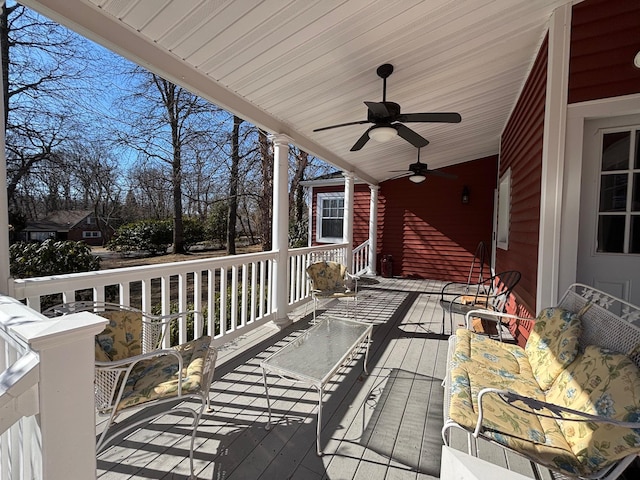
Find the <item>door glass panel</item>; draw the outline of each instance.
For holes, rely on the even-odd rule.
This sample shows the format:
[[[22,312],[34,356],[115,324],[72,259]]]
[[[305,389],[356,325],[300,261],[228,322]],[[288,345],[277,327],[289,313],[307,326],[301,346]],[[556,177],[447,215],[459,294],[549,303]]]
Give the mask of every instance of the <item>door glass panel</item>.
[[[634,179],[633,184],[632,200],[631,211],[640,211],[640,173],[634,173],[633,178]]]
[[[628,174],[613,174],[611,175],[603,175],[601,178],[600,203],[599,212],[617,212],[626,210],[626,201]]]
[[[608,171],[625,169],[629,169],[629,152],[631,132],[627,131],[623,132],[608,133],[603,135],[602,158],[602,171]]]
[[[640,216],[631,216],[631,230],[630,249],[630,253],[640,253]]]
[[[600,215],[598,222],[598,239],[597,252],[618,253],[623,253],[624,249],[625,216],[619,215]]]
[[[640,130],[637,130],[636,133],[635,151],[634,154],[634,168],[636,169],[640,169]]]

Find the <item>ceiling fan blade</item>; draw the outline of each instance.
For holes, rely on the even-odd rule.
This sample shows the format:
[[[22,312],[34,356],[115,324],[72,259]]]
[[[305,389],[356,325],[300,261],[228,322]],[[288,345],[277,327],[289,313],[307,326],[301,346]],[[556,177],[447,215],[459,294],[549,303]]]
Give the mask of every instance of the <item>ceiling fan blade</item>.
[[[409,128],[400,123],[390,125],[398,131],[398,135],[410,143],[417,148],[423,147],[429,144],[429,141],[425,139],[421,136]]]
[[[349,151],[357,151],[363,148],[363,147],[369,140],[369,131],[374,127],[370,127],[372,128],[367,129],[364,133],[356,142]]]
[[[392,180],[415,174],[413,173],[415,172],[407,171],[406,172],[389,178],[386,180]]]
[[[461,123],[461,117],[459,113],[451,112],[435,112],[433,113],[412,113],[402,114],[398,117],[398,121],[403,122],[419,122],[442,123]]]
[[[372,114],[376,117],[382,118],[386,118],[390,116],[390,113],[385,104],[380,102],[372,102],[364,101],[365,104]]]
[[[313,132],[317,132],[331,129],[336,128],[353,125],[357,125],[369,123],[369,121],[367,120],[361,120],[363,121],[347,122],[349,123],[338,124],[330,126],[318,128],[319,129],[314,129]]]
[[[457,175],[447,173],[436,170],[426,170],[426,174],[431,175],[443,177],[443,178],[456,179],[458,178]]]

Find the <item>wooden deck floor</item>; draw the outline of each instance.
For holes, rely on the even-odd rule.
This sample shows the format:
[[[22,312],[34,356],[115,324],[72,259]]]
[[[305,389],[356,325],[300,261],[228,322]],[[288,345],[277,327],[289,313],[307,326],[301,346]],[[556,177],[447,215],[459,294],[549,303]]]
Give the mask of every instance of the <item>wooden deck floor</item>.
[[[195,454],[197,478],[214,480],[319,479],[439,479],[443,396],[441,384],[445,371],[447,336],[441,335],[442,319],[437,296],[441,283],[435,280],[366,279],[359,298],[357,318],[375,323],[368,364],[370,375],[364,375],[362,354],[329,385],[323,409],[322,445],[325,453],[319,458],[315,451],[317,395],[315,391],[275,377],[269,379],[275,426],[269,431],[265,430],[267,411],[260,361],[307,328],[312,308],[310,303],[296,312],[294,325],[280,332],[270,327],[263,327],[221,349],[211,392],[213,414],[205,414],[198,431]],[[98,475],[99,479],[168,479],[188,477],[188,446],[191,428],[187,418],[168,415],[106,448],[98,457]],[[518,457],[507,457],[500,448],[481,448],[481,456],[531,477],[535,475],[528,462]],[[344,304],[337,302],[328,306],[327,313],[344,312]]]

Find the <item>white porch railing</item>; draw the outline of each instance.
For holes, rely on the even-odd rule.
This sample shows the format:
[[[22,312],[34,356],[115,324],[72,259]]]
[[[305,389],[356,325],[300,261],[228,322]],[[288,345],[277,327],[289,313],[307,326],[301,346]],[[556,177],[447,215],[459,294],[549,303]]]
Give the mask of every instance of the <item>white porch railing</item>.
[[[49,319],[37,312],[52,304],[77,300],[111,301],[165,314],[173,309],[205,311],[204,321],[196,316],[195,332],[205,331],[214,337],[214,343],[220,345],[274,318],[275,299],[271,296],[276,252],[260,253],[165,264],[16,280],[13,284],[14,297],[26,301],[27,305],[9,297],[0,297],[0,480],[80,478],[73,475],[78,466],[79,438],[91,463],[80,467],[95,470],[95,451],[91,442],[87,445],[86,438],[95,438],[95,421],[93,411],[93,336],[103,329],[105,320],[87,312],[59,319]],[[348,244],[333,245],[290,250],[288,276],[290,309],[307,300],[310,293],[305,271],[308,264],[321,259],[344,262]],[[74,441],[61,441],[61,422],[67,422],[76,437]],[[179,328],[179,343],[189,340],[185,318]],[[83,394],[70,403],[67,397],[72,388],[82,390]],[[76,382],[74,387],[59,388],[69,382]],[[77,413],[84,408],[85,420]],[[70,465],[75,471],[64,475]],[[56,393],[63,395],[64,399],[56,398]]]
[[[369,248],[370,242],[371,241],[367,240],[352,250],[352,263],[353,273],[356,275],[361,275],[367,273],[369,269],[369,258],[370,250]]]

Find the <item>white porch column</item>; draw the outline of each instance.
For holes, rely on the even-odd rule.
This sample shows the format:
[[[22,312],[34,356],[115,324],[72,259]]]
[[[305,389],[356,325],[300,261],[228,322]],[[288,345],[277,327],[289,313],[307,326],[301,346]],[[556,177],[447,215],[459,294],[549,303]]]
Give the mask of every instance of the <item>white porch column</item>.
[[[377,260],[376,256],[377,248],[377,225],[378,203],[378,199],[379,185],[370,185],[370,206],[369,229],[369,250],[368,259],[369,257],[368,273],[372,275],[377,275],[376,270]]]
[[[551,18],[549,30],[548,66],[542,159],[540,214],[540,229],[539,233],[536,308],[537,313],[546,306],[556,304],[558,299],[559,268],[561,263],[560,247],[565,159],[567,100],[571,18],[571,4],[556,8]]]
[[[272,293],[275,300],[275,317],[274,322],[279,328],[283,328],[292,322],[287,316],[288,310],[288,238],[289,216],[288,193],[288,158],[290,138],[284,134],[271,135],[274,151],[273,199],[272,236],[272,250],[278,253],[274,270],[275,278],[272,283],[274,291]]]
[[[353,260],[352,256],[353,248],[353,223],[354,185],[354,175],[350,172],[343,172],[343,176],[345,177],[344,198],[343,229],[343,242],[347,243],[345,263],[349,272],[353,272]]]
[[[6,149],[5,140],[4,109],[3,90],[3,79],[0,77],[0,294],[10,295],[9,286],[10,269],[9,254],[9,231],[8,208],[7,186],[6,165],[6,158],[5,153]],[[5,2],[0,0],[0,8],[4,8]]]
[[[35,311],[32,317],[26,317],[27,322],[12,328],[15,333],[27,342],[34,351],[38,352],[40,361],[38,390],[39,420],[42,442],[41,446],[43,480],[74,479],[96,479],[94,372],[94,336],[104,329],[107,320],[89,312],[78,313],[66,316],[62,319],[34,321]],[[27,308],[19,306],[23,311]]]

